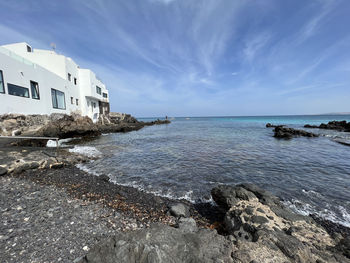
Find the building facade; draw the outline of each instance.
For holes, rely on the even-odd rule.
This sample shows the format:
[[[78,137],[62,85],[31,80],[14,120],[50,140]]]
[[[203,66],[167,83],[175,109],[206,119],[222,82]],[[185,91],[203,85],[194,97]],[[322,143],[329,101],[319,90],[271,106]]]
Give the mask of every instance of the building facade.
[[[109,113],[109,95],[105,85],[102,81],[98,79],[94,72],[88,69],[82,69],[70,58],[56,53],[55,51],[47,50],[34,49],[26,43],[17,43],[13,44],[0,46],[0,114],[11,113],[30,114],[75,113],[90,117],[96,123],[100,114],[105,114]]]

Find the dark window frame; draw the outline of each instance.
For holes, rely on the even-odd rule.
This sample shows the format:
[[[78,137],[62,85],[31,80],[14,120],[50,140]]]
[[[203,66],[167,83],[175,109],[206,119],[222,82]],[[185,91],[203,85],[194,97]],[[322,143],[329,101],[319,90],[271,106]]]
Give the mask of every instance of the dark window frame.
[[[103,93],[103,98],[108,98],[108,94],[107,93]]]
[[[5,94],[6,93],[5,88],[5,83],[3,75],[3,71],[1,70],[0,69],[0,74],[2,81],[2,85],[3,91],[0,90],[1,95],[2,94]]]
[[[74,99],[75,98],[71,97],[71,104],[74,104]]]
[[[7,83],[8,94],[14,96],[16,96],[24,98],[30,98],[29,88],[28,90],[28,88],[17,85],[11,83]],[[19,96],[21,95],[11,94],[10,91],[11,87],[10,86],[16,87],[17,88],[26,89],[27,91],[28,96]]]
[[[77,85],[77,78],[74,77],[74,85]]]
[[[52,96],[52,91],[56,92],[55,93],[55,97],[56,103],[57,106],[55,108],[53,101],[53,97],[52,100],[52,105],[54,109],[66,110],[66,104],[65,97],[65,93],[59,90],[58,90],[51,88],[51,98]],[[58,107],[57,92],[59,92],[63,94],[64,102],[64,108],[60,108]]]
[[[68,81],[72,81],[71,80],[72,75],[69,73],[68,74]]]
[[[38,82],[37,82],[30,80],[31,94],[32,99],[40,100],[40,95],[39,86]],[[33,97],[33,90],[32,83],[35,84],[33,83],[37,84],[37,93],[38,97],[37,98]]]
[[[27,46],[27,52],[31,52],[30,53],[32,52],[32,47],[28,45]]]
[[[100,95],[102,94],[102,89],[98,86],[96,86],[96,93]]]
[[[76,99],[76,104],[78,107],[79,103],[79,99]]]

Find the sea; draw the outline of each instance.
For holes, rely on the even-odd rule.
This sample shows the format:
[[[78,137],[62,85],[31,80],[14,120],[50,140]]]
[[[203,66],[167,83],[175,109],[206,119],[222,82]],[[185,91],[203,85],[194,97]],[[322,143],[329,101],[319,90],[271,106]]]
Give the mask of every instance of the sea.
[[[350,228],[350,147],[336,142],[335,140],[350,141],[350,133],[327,130],[302,128],[306,124],[318,125],[333,120],[350,120],[350,115],[309,115],[305,116],[222,117],[179,117],[171,118],[171,124],[146,127],[140,130],[127,133],[104,134],[95,140],[74,146],[72,151],[81,152],[91,156],[100,156],[97,160],[78,166],[82,169],[96,175],[108,175],[113,183],[134,187],[146,192],[173,199],[183,199],[193,202],[213,202],[210,195],[210,189],[221,184],[233,185],[241,183],[254,183],[270,191],[281,198],[284,204],[296,212],[305,215],[314,214]],[[297,137],[289,140],[273,138],[273,128],[265,128],[266,123],[283,124],[293,128],[300,128],[322,135],[316,138]],[[155,118],[144,118],[138,120],[149,121]]]

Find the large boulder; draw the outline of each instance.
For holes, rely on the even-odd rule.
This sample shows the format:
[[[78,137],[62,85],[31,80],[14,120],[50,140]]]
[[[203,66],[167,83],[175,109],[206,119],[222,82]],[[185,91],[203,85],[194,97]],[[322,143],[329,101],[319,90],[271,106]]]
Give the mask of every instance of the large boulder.
[[[218,205],[222,207],[226,210],[238,203],[241,200],[249,200],[247,201],[253,200],[258,198],[252,192],[248,191],[242,187],[240,186],[235,186],[221,185],[212,189],[211,192],[213,199]]]
[[[62,117],[52,121],[43,126],[39,131],[39,134],[46,137],[50,137],[67,138],[83,136],[95,136],[100,134],[98,128],[92,121],[89,117],[85,116],[75,115],[76,116],[68,115],[63,115]]]
[[[214,201],[226,211],[223,224],[227,235],[229,235],[235,244],[232,255],[233,259],[239,262],[339,262],[348,262],[346,251],[349,242],[343,240],[339,244],[320,226],[319,226],[309,217],[297,215],[284,206],[277,197],[253,184],[242,184],[234,186],[218,186],[212,190],[212,194]]]
[[[217,234],[216,230],[201,229],[199,230],[193,227],[189,227],[175,228],[159,224],[155,224],[148,229],[144,229],[126,233],[118,233],[113,237],[106,240],[97,245],[89,251],[87,255],[82,258],[76,260],[77,263],[93,263],[102,262],[106,263],[125,262],[158,263],[164,262],[165,263],[171,262],[175,263],[179,262],[234,262],[231,256],[233,246],[231,242],[223,236]]]

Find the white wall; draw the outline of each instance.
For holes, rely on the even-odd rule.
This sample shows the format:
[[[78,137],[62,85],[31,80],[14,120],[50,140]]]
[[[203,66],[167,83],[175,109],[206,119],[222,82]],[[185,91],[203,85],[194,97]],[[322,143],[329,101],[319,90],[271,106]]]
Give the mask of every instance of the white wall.
[[[33,63],[28,62],[24,63],[17,57],[13,57],[3,54],[7,52],[0,47],[0,70],[2,70],[4,79],[5,94],[0,93],[0,114],[9,113],[36,114],[65,113],[69,114],[73,112],[80,112],[79,106],[70,103],[70,97],[79,98],[79,90],[71,88],[66,80],[47,70]],[[53,109],[51,94],[51,89],[56,89],[65,93],[66,110]],[[24,87],[29,89],[30,98],[16,96],[8,94],[8,83]],[[30,83],[31,79],[39,84],[39,88],[40,100],[33,99],[31,94]]]
[[[99,105],[98,101],[109,102],[109,95],[105,85],[101,82],[91,70],[87,69],[82,69],[70,58],[58,54],[54,51],[47,50],[33,49],[30,47],[32,51],[28,52],[27,47],[28,43],[16,43],[0,47],[0,53],[6,54],[1,56],[0,63],[0,68],[4,73],[5,83],[9,82],[13,84],[25,87],[30,88],[30,79],[39,83],[40,95],[42,94],[40,101],[19,97],[14,96],[7,94],[0,94],[0,102],[3,98],[8,97],[12,103],[0,103],[0,110],[0,114],[7,112],[30,114],[49,114],[53,112],[63,112],[67,113],[76,112],[86,115],[96,121],[99,114]],[[66,110],[52,109],[51,88],[59,90],[65,93],[66,106]],[[26,104],[23,108],[19,109],[18,104],[22,102]],[[101,94],[97,93],[96,86],[101,87]],[[103,98],[103,93],[108,94],[108,98]],[[71,76],[71,81],[68,80],[68,72]],[[76,85],[74,82],[75,77],[77,81]],[[19,71],[24,73],[19,75]],[[73,97],[73,103],[70,102]],[[93,106],[95,102],[96,107]]]

